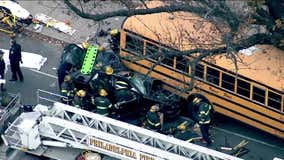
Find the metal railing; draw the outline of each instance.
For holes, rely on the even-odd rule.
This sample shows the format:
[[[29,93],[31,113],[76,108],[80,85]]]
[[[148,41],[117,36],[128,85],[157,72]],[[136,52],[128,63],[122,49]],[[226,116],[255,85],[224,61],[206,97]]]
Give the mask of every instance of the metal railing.
[[[68,97],[63,96],[59,94],[54,93],[47,91],[39,89],[38,89],[36,93],[37,95],[37,104],[47,105],[48,106],[52,106],[54,102],[61,102],[61,99],[65,98],[67,99]]]
[[[0,126],[1,126],[0,130],[0,134],[7,128],[8,124],[14,120],[20,113],[21,112],[20,107],[21,106],[20,101],[21,97],[20,94],[12,94],[8,93],[7,95],[2,95],[2,98],[10,98],[9,103],[5,106],[1,106],[2,112],[0,115]]]

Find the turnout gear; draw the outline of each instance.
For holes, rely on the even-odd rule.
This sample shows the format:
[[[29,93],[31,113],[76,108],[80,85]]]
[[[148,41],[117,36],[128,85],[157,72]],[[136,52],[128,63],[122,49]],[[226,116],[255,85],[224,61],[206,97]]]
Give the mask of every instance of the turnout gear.
[[[120,109],[121,107],[121,105],[127,104],[131,102],[135,102],[133,101],[137,100],[137,96],[132,92],[127,82],[120,80],[116,80],[115,83],[115,96],[116,104],[113,106],[117,109]]]
[[[107,94],[106,90],[102,89],[101,88],[99,92],[100,96],[95,98],[94,101],[94,102],[96,106],[96,113],[106,116],[108,116],[111,108],[112,106],[111,102],[110,101],[106,96],[107,96]]]
[[[89,43],[87,42],[83,42],[82,45],[83,48],[86,49],[89,47]]]
[[[152,106],[151,105],[150,111],[153,112],[157,112],[159,110],[159,106],[157,104]]]
[[[184,124],[182,124],[177,127],[178,129],[183,131],[187,130],[187,126]]]
[[[196,104],[197,104],[202,100],[200,98],[196,97],[193,99],[193,103]]]
[[[187,128],[187,125],[183,124],[180,125],[176,128],[179,129],[175,132],[174,137],[178,138],[179,139],[183,140],[187,142],[193,143],[195,141],[193,140],[198,138],[199,140],[199,135],[191,131]]]
[[[111,45],[111,49],[115,52],[113,53],[117,53],[119,52],[120,38],[120,34],[118,30],[119,29],[114,29],[110,31],[111,39],[110,41]]]
[[[100,70],[101,69],[103,65],[102,66],[102,62],[97,62],[99,63],[95,64],[95,68],[96,70]]]
[[[61,63],[57,71],[58,78],[58,82],[59,88],[61,91],[61,87],[63,82],[66,75],[69,74],[70,71],[72,70],[73,66],[72,64],[65,62],[63,63]]]
[[[101,96],[107,96],[108,94],[106,90],[104,89],[100,89],[99,94]]]
[[[81,97],[85,97],[86,95],[86,91],[84,90],[80,90],[76,93],[77,95],[77,96]]]
[[[111,37],[112,36],[116,36],[119,32],[118,29],[112,29],[110,32]]]
[[[66,75],[64,79],[64,82],[62,83],[61,90],[61,95],[65,97],[62,98],[63,103],[68,104],[68,105],[72,103],[71,102],[73,99],[74,98],[75,86],[71,80],[71,76],[67,75]]]
[[[156,106],[155,105],[151,107],[150,111],[147,112],[146,117],[146,122],[145,127],[152,130],[157,131],[161,130],[161,120],[160,116],[157,111],[157,110],[153,110],[154,107],[156,109]]]
[[[99,52],[101,52],[105,50],[106,49],[102,46],[99,46],[98,49]]]
[[[128,83],[124,81],[118,80],[115,82],[115,88],[116,90],[120,90],[127,89],[128,91]]]
[[[105,73],[108,75],[112,75],[114,71],[112,67],[108,65],[108,66],[105,67]]]
[[[210,104],[202,102],[201,102],[197,105],[199,105],[198,117],[199,119],[198,124],[200,125],[200,129],[202,134],[203,139],[206,141],[207,145],[209,145],[213,142],[210,140],[209,133],[209,128],[211,120],[210,113],[212,109],[212,106]]]
[[[212,108],[210,104],[202,102],[199,105],[199,113],[198,111],[199,122],[197,123],[202,124],[209,124],[211,120],[210,113]]]
[[[85,107],[87,103],[85,98],[83,97],[81,97],[77,94],[76,94],[73,100],[73,105],[78,108],[82,108],[83,109],[84,105]]]

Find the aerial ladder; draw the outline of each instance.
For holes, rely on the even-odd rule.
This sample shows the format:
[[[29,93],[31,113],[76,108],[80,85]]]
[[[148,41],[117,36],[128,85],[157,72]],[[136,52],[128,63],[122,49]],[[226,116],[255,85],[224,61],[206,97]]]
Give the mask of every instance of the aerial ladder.
[[[2,136],[5,144],[10,147],[18,150],[22,150],[37,155],[45,155],[41,148],[49,146],[53,146],[67,148],[76,148],[84,150],[89,150],[120,159],[133,160],[200,160],[204,159],[213,160],[242,160],[239,158],[210,149],[155,132],[130,124],[97,114],[57,102],[53,102],[49,105],[37,104],[32,112],[24,112],[11,124]]]

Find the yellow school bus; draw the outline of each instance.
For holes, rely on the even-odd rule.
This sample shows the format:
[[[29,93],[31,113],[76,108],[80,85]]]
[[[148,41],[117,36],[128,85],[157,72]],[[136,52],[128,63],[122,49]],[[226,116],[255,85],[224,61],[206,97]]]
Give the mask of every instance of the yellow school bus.
[[[191,55],[175,54],[178,52],[183,52],[199,48],[210,49],[224,46],[219,33],[213,24],[209,22],[205,19],[193,14],[183,12],[163,13],[133,16],[126,19],[122,25],[120,43],[120,55],[124,64],[131,69],[147,75],[151,69],[153,71],[148,75],[163,82],[163,88],[183,97],[190,103],[192,96],[198,94],[202,95],[212,103],[215,111],[226,116],[233,118],[284,139],[284,51],[276,48],[270,45],[257,45],[245,50],[241,50],[238,55],[237,72],[236,67],[226,53],[222,53],[202,60],[195,66],[193,77],[192,78],[193,69],[188,62],[193,59],[195,55],[202,54],[197,52]],[[195,82],[194,89],[190,91],[186,90],[193,78]],[[161,5],[158,1],[148,3],[148,7]]]

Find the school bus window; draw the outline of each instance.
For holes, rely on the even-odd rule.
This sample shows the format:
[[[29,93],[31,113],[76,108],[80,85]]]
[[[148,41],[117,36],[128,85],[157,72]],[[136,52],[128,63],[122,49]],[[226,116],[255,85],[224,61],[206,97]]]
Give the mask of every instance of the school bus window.
[[[235,78],[233,76],[223,73],[222,74],[222,85],[221,83],[222,88],[229,89],[227,90],[234,91],[235,82]]]
[[[161,63],[168,66],[173,67],[174,61],[174,56],[170,56],[164,55],[161,59]]]
[[[158,60],[159,56],[159,53],[158,55],[159,51],[159,47],[158,46],[148,42],[146,42],[146,56],[152,59],[157,60]]]
[[[210,67],[207,67],[207,71],[206,78],[207,81],[217,85],[219,85],[219,78],[220,72],[217,70]]]
[[[187,64],[187,58],[186,58],[182,56],[176,56],[176,69],[184,72],[188,73],[188,68],[189,68]]]
[[[126,37],[126,47],[124,47],[128,50],[138,54],[143,54],[143,41],[140,39],[127,34]]]
[[[273,92],[269,91],[268,92],[268,106],[269,106],[278,110],[281,110],[281,95],[279,95]]]
[[[265,90],[257,87],[255,86],[253,86],[253,92],[252,99],[259,102],[264,104],[265,102]]]
[[[242,80],[238,79],[237,82],[237,93],[241,95],[249,98],[250,96],[250,83],[246,82]]]
[[[204,79],[204,65],[200,64],[198,64],[197,66],[196,64],[195,72],[195,76],[199,78]]]
[[[162,52],[161,63],[168,66],[173,67],[174,63],[174,56],[169,54],[170,52],[168,49],[164,48],[162,48],[161,51]]]

